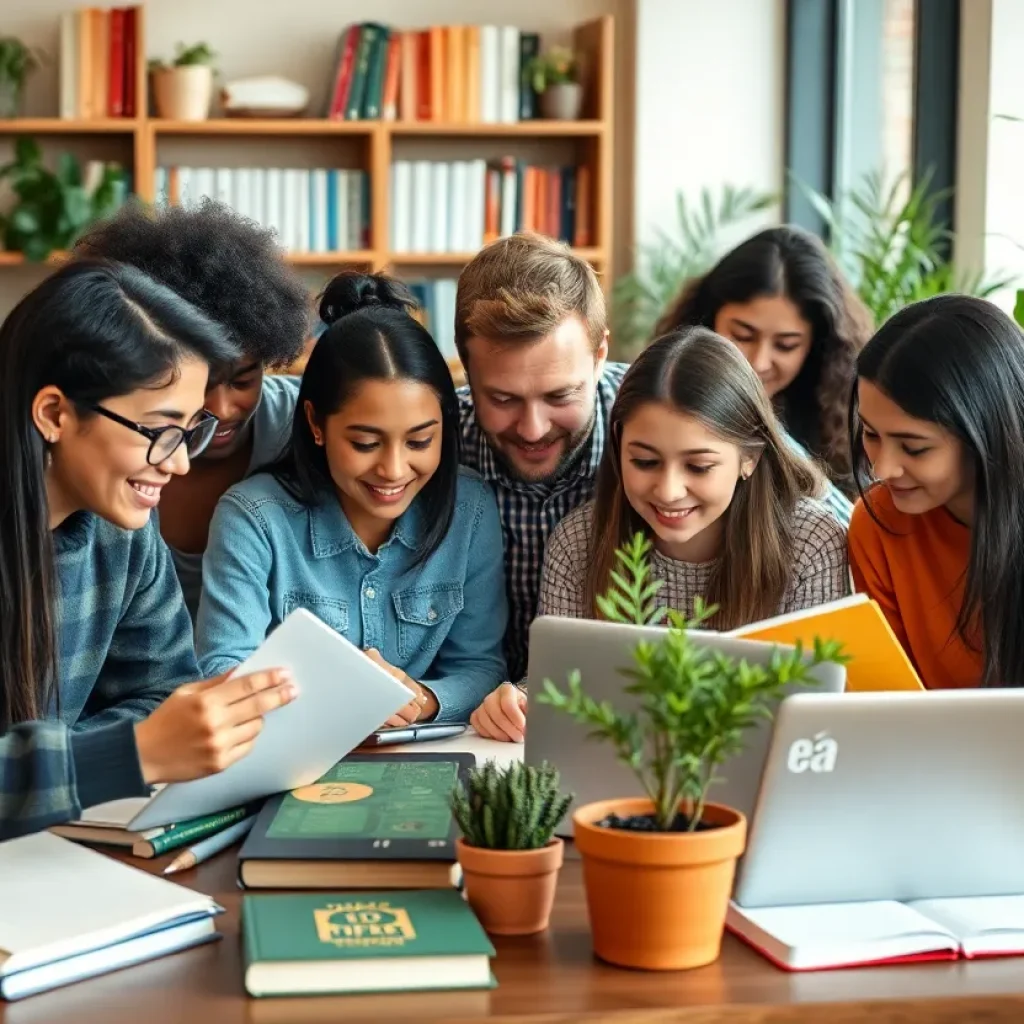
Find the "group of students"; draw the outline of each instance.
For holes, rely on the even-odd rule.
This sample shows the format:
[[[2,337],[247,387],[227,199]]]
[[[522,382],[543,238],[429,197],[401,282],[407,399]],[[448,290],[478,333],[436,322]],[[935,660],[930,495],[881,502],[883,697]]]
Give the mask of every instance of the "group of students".
[[[720,607],[709,627],[723,629],[844,597],[853,582],[877,600],[928,687],[1024,684],[1024,638],[1016,625],[1024,604],[1024,338],[1016,324],[988,301],[947,294],[902,309],[873,335],[869,317],[817,238],[787,225],[755,234],[684,291],[630,366],[609,362],[604,296],[594,270],[559,242],[523,233],[488,244],[464,269],[457,286],[455,340],[470,383],[458,390],[406,287],[388,276],[341,273],[320,296],[321,327],[301,378],[273,374],[305,356],[309,334],[309,297],[267,231],[210,201],[200,206],[153,211],[130,205],[79,241],[70,261],[22,299],[0,330],[0,839],[48,827],[106,800],[145,794],[151,784],[203,777],[245,757],[268,714],[297,695],[286,670],[229,675],[294,608],[307,608],[407,685],[411,700],[386,724],[468,720],[484,737],[524,739],[529,625],[539,613],[597,618],[619,546],[640,530],[653,540],[652,569],[667,603],[688,613],[699,596]]]

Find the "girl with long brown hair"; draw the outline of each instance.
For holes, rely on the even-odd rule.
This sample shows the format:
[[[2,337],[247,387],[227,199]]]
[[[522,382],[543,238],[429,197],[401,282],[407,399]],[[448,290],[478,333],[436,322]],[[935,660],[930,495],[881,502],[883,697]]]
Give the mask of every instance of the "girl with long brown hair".
[[[672,332],[646,349],[627,372],[611,413],[609,441],[599,473],[594,501],[567,516],[553,534],[546,551],[540,598],[541,613],[599,618],[596,599],[608,589],[617,549],[640,530],[653,540],[652,574],[665,582],[658,600],[689,615],[698,596],[720,608],[708,626],[725,629],[838,599],[849,591],[845,530],[820,499],[823,481],[816,469],[789,447],[753,370],[735,347],[709,329],[698,327]]]

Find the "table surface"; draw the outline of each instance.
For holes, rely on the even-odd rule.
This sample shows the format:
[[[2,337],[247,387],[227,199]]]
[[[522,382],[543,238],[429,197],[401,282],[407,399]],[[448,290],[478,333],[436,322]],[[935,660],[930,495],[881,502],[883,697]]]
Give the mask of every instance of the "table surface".
[[[693,971],[657,973],[617,969],[596,959],[592,952],[579,862],[569,843],[549,931],[535,936],[493,939],[498,954],[492,965],[499,987],[487,991],[251,1000],[244,992],[239,927],[241,892],[236,885],[237,847],[192,870],[173,876],[175,881],[213,896],[226,912],[217,919],[220,941],[10,1004],[0,1003],[0,1024],[128,1024],[186,1022],[190,1024],[306,1024],[310,1022],[465,1022],[557,1024],[577,1020],[593,1024],[670,1024],[740,1024],[962,1024],[966,1021],[1014,1024],[1024,1023],[1024,958],[893,966],[797,974],[783,972],[729,935],[717,963]],[[472,735],[400,749],[465,750],[506,763],[521,758],[521,747],[484,740]],[[148,861],[122,856],[129,864],[159,872],[174,854]]]
[[[971,963],[941,963],[796,974],[783,972],[728,935],[719,962],[694,971],[657,973],[620,970],[596,960],[592,954],[579,862],[570,856],[563,869],[550,930],[537,936],[495,939],[497,989],[475,992],[389,994],[369,996],[249,999],[243,990],[239,925],[241,894],[236,884],[237,848],[174,878],[181,883],[214,896],[227,912],[218,918],[220,941],[0,1007],[0,1024],[122,1024],[207,1023],[301,1024],[305,1022],[526,1021],[554,1024],[571,1020],[614,1024],[744,1022],[751,1024],[848,1024],[870,1020],[872,1024],[960,1024],[965,1020],[1019,1024],[1024,1020],[1024,960],[1013,958]],[[129,860],[150,870],[161,870],[170,855],[150,861]]]

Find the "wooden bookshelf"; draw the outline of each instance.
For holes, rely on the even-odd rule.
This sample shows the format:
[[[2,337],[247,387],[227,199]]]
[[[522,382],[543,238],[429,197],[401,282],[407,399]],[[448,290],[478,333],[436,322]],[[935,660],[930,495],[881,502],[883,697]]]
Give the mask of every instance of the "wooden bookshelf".
[[[47,117],[0,121],[0,144],[19,135],[63,137],[119,136],[131,139],[131,171],[135,194],[151,203],[156,197],[156,174],[162,145],[189,146],[201,155],[205,146],[251,145],[260,139],[269,166],[283,166],[270,148],[275,140],[291,154],[308,139],[310,147],[345,145],[357,147],[357,168],[366,172],[370,191],[369,248],[350,252],[289,252],[288,257],[297,267],[330,269],[346,266],[403,272],[423,269],[455,272],[475,255],[471,252],[394,252],[389,250],[390,228],[389,189],[392,162],[405,146],[429,145],[442,161],[445,145],[457,145],[463,160],[478,142],[480,155],[492,160],[497,147],[507,140],[510,156],[523,146],[536,153],[551,145],[573,152],[577,164],[589,167],[592,185],[589,208],[593,244],[575,251],[602,272],[610,267],[612,248],[612,184],[614,25],[609,15],[577,27],[572,44],[582,56],[586,73],[584,119],[573,121],[532,120],[516,123],[476,123],[420,121],[347,121],[312,118],[267,119],[235,117],[189,122],[165,120],[149,115],[144,15],[140,10],[137,26],[136,92],[142,116],[122,119],[67,120]],[[22,254],[0,252],[0,268],[25,264]],[[65,254],[55,254],[48,262],[58,261]]]

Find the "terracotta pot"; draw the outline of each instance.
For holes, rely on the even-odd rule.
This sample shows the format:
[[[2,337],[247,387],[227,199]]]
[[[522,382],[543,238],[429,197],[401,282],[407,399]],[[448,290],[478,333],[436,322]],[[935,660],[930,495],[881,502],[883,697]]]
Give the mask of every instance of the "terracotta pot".
[[[579,808],[573,816],[575,845],[581,856],[594,951],[599,958],[620,966],[653,970],[673,970],[703,966],[719,957],[736,862],[745,848],[747,823],[743,814],[722,805],[706,804],[703,820],[720,827],[696,833],[639,833],[593,825],[613,813],[625,817],[653,812],[653,804],[644,798],[597,802]]]
[[[564,844],[563,839],[555,838],[543,847],[533,850],[505,851],[470,846],[460,837],[456,843],[456,855],[462,869],[466,899],[487,932],[498,935],[522,935],[535,933],[547,929],[554,899],[558,875],[563,862]]]
[[[581,113],[583,97],[583,89],[581,83],[571,82],[554,84],[547,87],[540,97],[541,112],[544,118],[558,120],[575,120],[579,118]]]
[[[189,65],[156,70],[152,72],[153,93],[158,116],[162,118],[187,121],[200,121],[208,119],[213,92],[213,69],[205,65]]]

